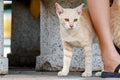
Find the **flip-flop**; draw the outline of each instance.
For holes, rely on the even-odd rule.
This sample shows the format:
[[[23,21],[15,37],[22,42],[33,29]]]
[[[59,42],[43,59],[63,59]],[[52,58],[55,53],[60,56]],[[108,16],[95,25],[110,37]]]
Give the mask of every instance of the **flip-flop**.
[[[120,56],[120,48],[119,48],[114,44],[116,49]]]
[[[101,77],[104,78],[120,78],[120,63],[116,68],[114,72],[102,72]]]

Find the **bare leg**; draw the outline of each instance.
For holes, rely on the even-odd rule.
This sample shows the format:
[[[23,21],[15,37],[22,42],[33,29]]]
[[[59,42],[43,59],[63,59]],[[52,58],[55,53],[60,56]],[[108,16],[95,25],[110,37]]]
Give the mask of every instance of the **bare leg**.
[[[120,64],[120,57],[117,52],[113,44],[113,43],[110,31],[110,11],[109,4],[109,0],[87,0],[90,13],[94,26],[95,30],[97,33],[99,38],[101,51],[102,53],[102,58],[104,65],[104,70],[109,72],[113,72],[117,65]]]

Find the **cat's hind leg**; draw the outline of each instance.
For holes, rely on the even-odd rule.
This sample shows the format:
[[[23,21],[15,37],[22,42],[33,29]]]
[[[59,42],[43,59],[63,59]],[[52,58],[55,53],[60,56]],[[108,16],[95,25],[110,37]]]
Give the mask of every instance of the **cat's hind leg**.
[[[101,70],[101,71],[95,73],[96,78],[97,77],[100,77],[103,71],[104,71],[103,66]]]
[[[63,51],[64,49],[63,53],[64,51],[63,62],[63,68],[59,73],[58,71],[58,76],[67,76],[69,72],[70,62],[71,64],[72,52],[72,47],[69,43],[65,42],[63,44]]]
[[[97,77],[100,77],[102,73],[102,71],[100,72],[95,73],[96,78]]]

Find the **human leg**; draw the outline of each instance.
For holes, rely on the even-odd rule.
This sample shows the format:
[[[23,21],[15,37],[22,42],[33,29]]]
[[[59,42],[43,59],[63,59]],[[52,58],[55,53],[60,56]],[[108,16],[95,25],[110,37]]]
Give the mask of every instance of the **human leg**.
[[[110,72],[114,72],[114,70],[119,63],[120,65],[120,57],[115,48],[113,43],[110,31],[110,11],[109,4],[109,0],[87,0],[90,14],[94,25],[95,30],[98,36],[100,44],[102,58],[104,65],[104,71]]]

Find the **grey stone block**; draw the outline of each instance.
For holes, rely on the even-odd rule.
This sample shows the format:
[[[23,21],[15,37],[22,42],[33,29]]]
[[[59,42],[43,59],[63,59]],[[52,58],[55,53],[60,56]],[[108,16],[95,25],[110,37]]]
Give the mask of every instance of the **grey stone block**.
[[[8,59],[4,57],[0,57],[0,74],[8,74]]]
[[[51,54],[39,56],[37,57],[36,62],[37,63],[36,66],[36,70],[39,71],[57,71],[62,69],[63,65],[63,51],[62,53],[56,54]],[[78,48],[74,48],[73,52],[73,56],[72,57],[70,71],[83,71],[85,66],[84,62],[85,64],[85,59],[84,50]],[[94,49],[93,56],[93,63],[92,61],[93,65],[92,63],[93,71],[98,71],[103,69],[103,66],[101,58],[100,53],[99,54],[97,50],[94,50],[97,48],[92,48]],[[93,46],[96,47],[96,45]]]
[[[3,22],[3,0],[0,0],[0,57],[4,56],[3,55],[3,46],[4,36],[3,31],[4,33],[3,29],[4,31],[3,27],[4,29]]]
[[[62,64],[63,59],[62,58],[63,50],[61,42],[60,34],[59,29],[59,23],[58,18],[55,11],[55,2],[61,3],[60,4],[64,7],[69,7],[73,8],[79,6],[77,5],[81,5],[79,4],[86,1],[84,0],[41,0],[41,7],[40,5],[41,14],[40,19],[41,17],[40,24],[41,22],[40,26],[41,30],[40,28],[40,49],[41,53],[40,56],[37,57],[36,64],[36,70],[43,70],[54,71],[61,70]],[[83,70],[84,66],[84,59],[83,50],[81,49],[75,48],[73,51],[74,56],[73,57],[70,70],[72,71],[76,71]],[[103,66],[101,60],[100,52],[97,44],[94,44],[93,50],[93,54],[94,58],[93,61],[93,69],[96,70],[101,70]]]
[[[3,51],[3,47],[4,49],[3,45],[4,39],[4,35],[3,34],[4,30],[3,27],[4,29],[3,22],[3,0],[0,0],[0,74],[8,74],[8,59],[3,57],[4,52]]]

